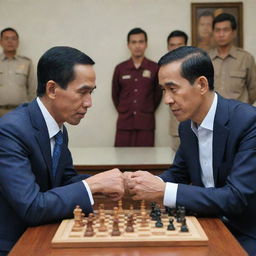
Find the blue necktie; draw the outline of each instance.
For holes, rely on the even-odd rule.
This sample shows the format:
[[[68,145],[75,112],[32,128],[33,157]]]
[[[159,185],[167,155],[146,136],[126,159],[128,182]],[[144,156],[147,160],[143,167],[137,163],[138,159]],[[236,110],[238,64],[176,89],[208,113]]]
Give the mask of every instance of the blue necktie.
[[[55,139],[55,143],[53,151],[52,160],[52,169],[53,177],[55,177],[56,176],[57,168],[59,160],[61,154],[61,150],[63,142],[63,135],[61,131],[59,131],[54,137]]]

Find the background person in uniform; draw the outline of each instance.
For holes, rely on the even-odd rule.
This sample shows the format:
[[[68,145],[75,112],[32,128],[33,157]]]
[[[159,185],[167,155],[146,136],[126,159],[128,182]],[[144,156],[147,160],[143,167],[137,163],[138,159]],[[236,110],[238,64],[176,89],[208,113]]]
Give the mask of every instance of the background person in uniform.
[[[174,30],[168,35],[167,40],[167,47],[168,51],[171,51],[177,48],[182,46],[186,46],[187,45],[188,37],[186,33],[182,31],[178,30]]]
[[[186,33],[182,31],[178,30],[174,30],[176,31],[172,31],[167,38],[167,47],[168,51],[171,51],[179,47],[187,45],[188,37]],[[180,142],[178,131],[178,129],[179,123],[171,111],[170,114],[170,133],[169,133],[171,137],[171,148],[175,151],[178,149]]]
[[[207,51],[211,49],[215,46],[212,33],[212,23],[214,18],[213,14],[209,11],[204,11],[203,13],[199,15],[197,26],[198,38],[198,42],[197,47],[198,47]]]
[[[32,100],[35,96],[35,76],[32,63],[30,59],[23,56],[17,55],[17,50],[19,43],[19,37],[17,31],[12,28],[6,28],[1,31],[0,43],[3,49],[3,52],[0,56],[0,116],[1,116],[15,108],[20,104]]]
[[[127,180],[126,184],[135,200],[143,199],[153,201],[161,200],[164,205],[172,208],[180,205],[193,212],[203,216],[210,216],[221,217],[231,231],[250,255],[256,255],[256,174],[255,170],[256,162],[256,108],[247,104],[234,100],[226,99],[214,92],[214,69],[208,54],[200,49],[193,47],[181,47],[164,55],[159,62],[159,82],[164,91],[164,100],[176,117],[180,121],[179,132],[181,143],[171,167],[160,175],[161,179],[147,172],[139,171],[124,174]]]
[[[215,89],[223,96],[227,98],[236,99],[251,104],[255,103],[256,97],[256,67],[254,57],[243,49],[234,46],[233,42],[236,35],[237,24],[234,15],[223,13],[217,16],[216,16],[213,22],[213,34],[217,47],[209,52],[209,54],[214,66],[215,76]]]
[[[127,44],[131,54],[131,58],[128,60],[117,65],[114,72],[112,83],[112,98],[115,106],[118,112],[118,117],[116,129],[115,145],[116,147],[143,146],[154,146],[155,118],[154,114],[161,100],[162,94],[161,88],[159,87],[157,78],[158,66],[155,62],[145,58],[144,54],[147,47],[147,36],[146,32],[139,28],[134,28],[128,33],[127,40]]]
[[[108,195],[114,200],[119,200],[124,193],[123,174],[116,168],[93,176],[83,175],[78,175],[73,168],[72,158],[68,146],[68,134],[63,122],[77,126],[92,104],[91,92],[95,89],[95,73],[93,67],[94,61],[82,52],[70,47],[54,47],[47,51],[40,59],[38,65],[38,79],[37,98],[30,103],[24,104],[0,118],[0,203],[1,207],[0,214],[0,256],[5,255],[11,248],[28,226],[39,225],[72,217],[75,206],[80,205],[81,209],[87,214],[92,211],[93,194],[99,192]]]

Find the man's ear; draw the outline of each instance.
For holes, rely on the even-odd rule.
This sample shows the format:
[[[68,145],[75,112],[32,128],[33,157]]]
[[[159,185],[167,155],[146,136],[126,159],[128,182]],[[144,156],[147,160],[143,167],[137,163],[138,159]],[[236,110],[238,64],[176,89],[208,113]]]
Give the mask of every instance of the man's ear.
[[[201,76],[197,78],[196,82],[199,89],[202,95],[205,94],[208,90],[209,92],[209,84],[207,78],[205,76]]]
[[[56,82],[52,80],[49,80],[46,84],[46,94],[50,99],[54,99],[56,95],[56,91],[57,87],[58,86]]]

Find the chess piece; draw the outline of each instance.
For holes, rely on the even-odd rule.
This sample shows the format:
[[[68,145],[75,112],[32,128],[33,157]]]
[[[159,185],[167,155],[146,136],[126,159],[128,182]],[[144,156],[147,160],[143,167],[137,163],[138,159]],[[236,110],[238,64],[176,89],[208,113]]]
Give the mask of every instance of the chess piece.
[[[119,214],[118,207],[114,207],[113,210],[113,214],[114,218],[113,216],[114,220],[116,217],[118,219]]]
[[[155,227],[163,227],[163,224],[161,220],[161,212],[159,208],[158,208],[156,212],[156,220]]]
[[[98,209],[99,211],[104,210],[104,204],[102,203],[100,204],[99,205]]]
[[[145,211],[146,207],[145,204],[145,200],[142,200],[140,206],[140,208],[141,212]]]
[[[167,230],[175,230],[174,223],[173,225],[174,219],[172,218],[169,219],[169,224],[167,228]]]
[[[186,213],[185,207],[183,206],[181,206],[180,209],[180,213],[181,223],[182,221],[185,217]]]
[[[84,226],[83,219],[84,213],[83,215],[82,210],[79,205],[77,205],[73,212],[74,216],[74,226],[72,227],[72,231],[81,231],[83,226]]]
[[[141,211],[141,227],[145,227],[149,224],[148,223],[149,217],[148,219],[149,215],[148,217],[147,213],[145,209],[142,213]]]
[[[113,221],[113,229],[111,235],[114,236],[120,236],[121,234],[120,230],[119,229],[119,222],[118,218],[114,218]]]
[[[160,228],[163,227],[163,222],[162,224],[161,218],[158,218],[155,224],[155,228],[156,227]]]
[[[180,230],[182,232],[188,232],[189,231],[186,223],[186,218],[183,218],[182,223]]]
[[[88,217],[87,222],[86,230],[84,234],[85,237],[89,237],[94,235],[93,225],[93,221],[94,217],[93,213],[90,213]]]
[[[133,215],[132,214],[128,214],[127,222],[125,231],[128,232],[134,232],[133,223],[134,225]]]
[[[155,218],[155,214],[156,202],[152,202],[150,203],[151,207],[150,217],[153,219],[154,216]]]
[[[119,214],[122,214],[123,213],[122,200],[119,200],[118,203],[118,210]]]
[[[179,223],[183,222],[182,221],[181,214],[182,216],[181,206],[178,206],[176,213],[176,221]]]
[[[103,232],[107,231],[107,226],[105,224],[105,216],[103,215],[102,214],[99,218],[99,226],[98,230],[101,232]]]

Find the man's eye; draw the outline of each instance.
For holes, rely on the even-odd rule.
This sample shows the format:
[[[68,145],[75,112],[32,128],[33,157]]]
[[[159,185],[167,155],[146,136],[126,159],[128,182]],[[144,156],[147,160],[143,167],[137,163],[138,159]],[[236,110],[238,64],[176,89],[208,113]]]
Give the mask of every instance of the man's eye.
[[[177,88],[171,87],[170,90],[172,92],[176,92]]]

